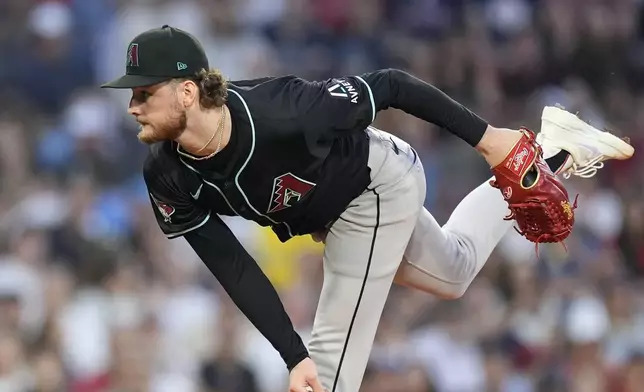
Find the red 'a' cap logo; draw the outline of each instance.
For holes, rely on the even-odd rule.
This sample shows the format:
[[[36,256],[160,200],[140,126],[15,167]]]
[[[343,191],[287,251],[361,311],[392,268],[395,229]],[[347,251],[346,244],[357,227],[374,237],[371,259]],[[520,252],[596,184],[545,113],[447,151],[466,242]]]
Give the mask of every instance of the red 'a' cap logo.
[[[131,43],[128,49],[127,56],[127,66],[132,66],[139,67],[139,63],[138,44],[135,43]]]

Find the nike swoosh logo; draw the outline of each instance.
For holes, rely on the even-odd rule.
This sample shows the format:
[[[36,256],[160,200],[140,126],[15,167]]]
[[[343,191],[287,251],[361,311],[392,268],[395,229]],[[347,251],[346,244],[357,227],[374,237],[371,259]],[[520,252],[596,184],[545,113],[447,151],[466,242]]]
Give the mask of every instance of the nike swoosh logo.
[[[193,199],[197,200],[199,198],[201,191],[203,187],[203,183],[202,183],[194,194],[190,193]]]

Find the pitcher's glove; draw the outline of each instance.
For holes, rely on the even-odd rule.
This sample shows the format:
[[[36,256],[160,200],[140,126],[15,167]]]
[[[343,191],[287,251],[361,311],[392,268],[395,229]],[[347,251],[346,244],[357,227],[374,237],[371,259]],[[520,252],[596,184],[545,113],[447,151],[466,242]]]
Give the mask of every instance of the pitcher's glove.
[[[518,226],[517,232],[534,243],[561,242],[569,236],[574,224],[574,211],[577,206],[577,197],[571,206],[568,193],[561,182],[557,179],[544,160],[541,146],[537,144],[534,133],[526,128],[520,130],[524,134],[502,163],[492,169],[495,179],[489,183],[494,187],[500,189],[504,198],[508,202],[510,213],[503,219],[508,220],[514,219]]]

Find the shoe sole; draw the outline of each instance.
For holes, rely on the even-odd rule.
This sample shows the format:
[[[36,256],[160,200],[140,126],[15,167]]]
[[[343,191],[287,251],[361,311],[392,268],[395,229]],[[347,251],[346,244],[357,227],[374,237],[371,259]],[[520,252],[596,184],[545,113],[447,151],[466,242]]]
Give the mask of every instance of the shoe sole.
[[[631,158],[634,153],[634,147],[624,140],[608,132],[601,131],[589,124],[585,122],[575,115],[571,113],[556,107],[545,107],[542,116],[542,121],[547,122],[562,128],[569,132],[582,137],[587,133],[579,129],[585,127],[591,127],[596,131],[594,134],[597,140],[609,149],[613,153],[604,153],[602,154],[614,159],[623,160]]]

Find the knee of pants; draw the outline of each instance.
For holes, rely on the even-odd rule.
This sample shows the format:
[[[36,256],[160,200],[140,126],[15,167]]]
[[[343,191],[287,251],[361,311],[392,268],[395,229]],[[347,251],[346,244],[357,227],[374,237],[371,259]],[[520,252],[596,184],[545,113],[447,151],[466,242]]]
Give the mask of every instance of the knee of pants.
[[[406,255],[397,272],[396,283],[422,290],[445,299],[456,299],[462,297],[469,287],[478,273],[479,269],[479,264],[473,244],[462,236],[444,229],[445,240],[440,249],[434,248],[434,252],[412,252]]]
[[[429,294],[435,295],[444,300],[453,300],[461,298],[465,293],[471,283],[451,283],[440,280],[436,277],[419,270],[413,265],[406,260],[403,260],[394,279],[394,283],[403,286],[419,290]]]

